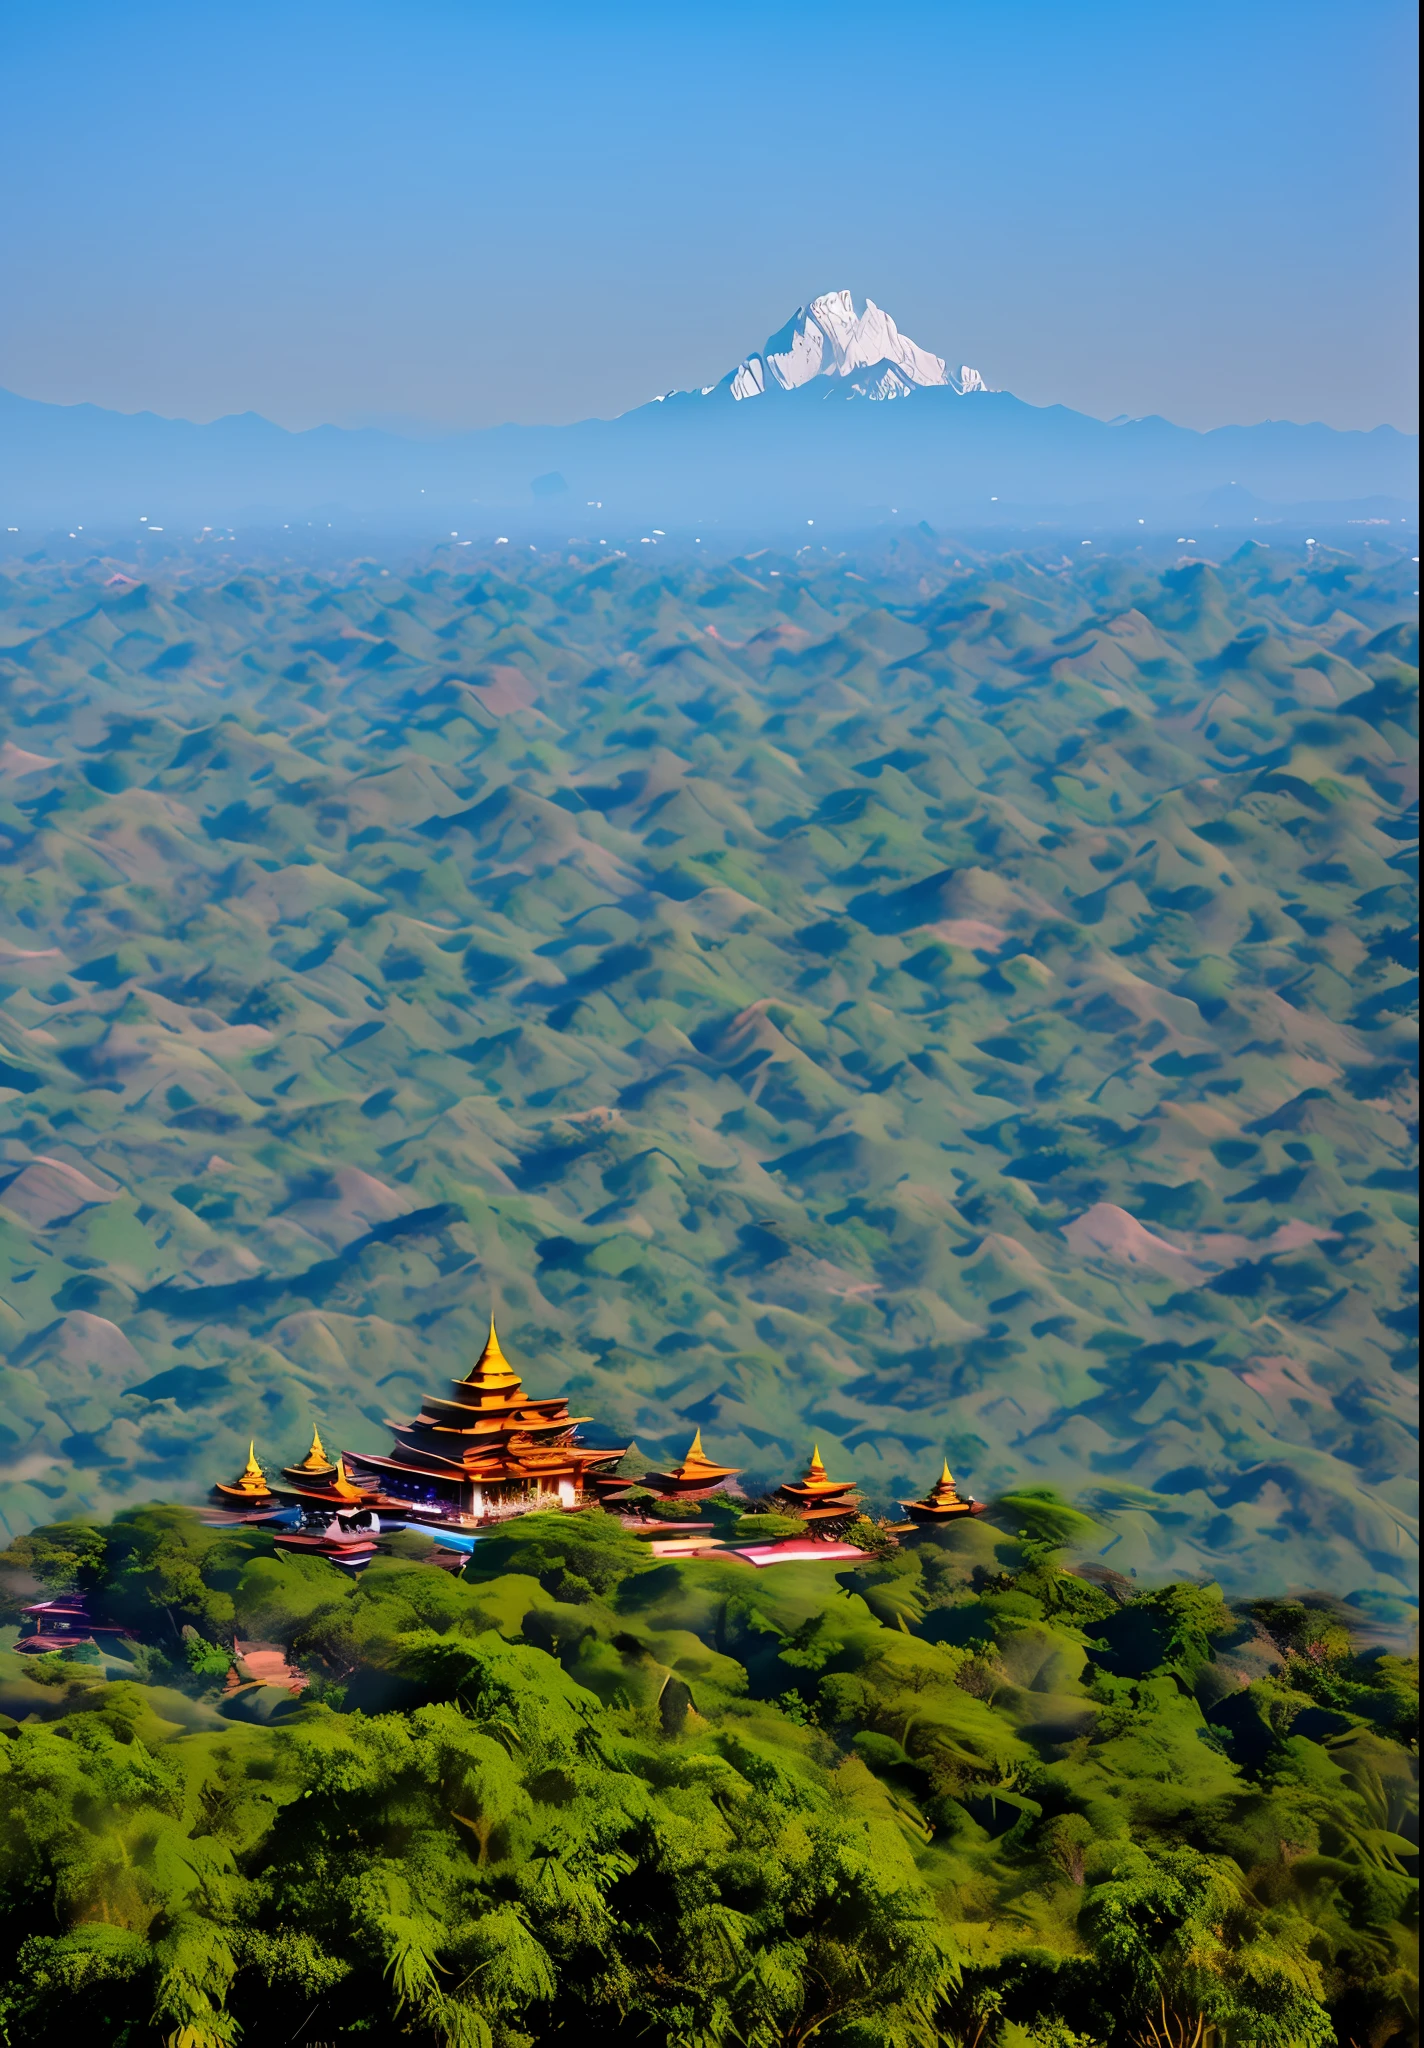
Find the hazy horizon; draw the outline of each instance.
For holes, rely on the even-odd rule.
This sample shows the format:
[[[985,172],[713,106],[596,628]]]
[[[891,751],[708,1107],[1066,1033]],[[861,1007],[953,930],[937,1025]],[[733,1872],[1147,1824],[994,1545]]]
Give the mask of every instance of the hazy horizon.
[[[0,333],[0,384],[27,397],[202,421],[251,410],[294,430],[327,423],[420,432],[616,416],[664,391],[715,381],[815,291],[842,287],[882,303],[918,342],[1036,405],[1062,404],[1101,418],[1157,414],[1194,428],[1280,419],[1414,429],[1412,18],[1391,0],[1352,20],[1347,40],[1323,5],[1197,8],[1189,19],[1105,5],[1069,19],[1033,0],[1009,17],[911,4],[879,38],[847,7],[673,17],[636,5],[597,20],[560,5],[506,19],[487,8],[429,4],[402,14],[397,37],[381,7],[254,9],[237,43],[225,23],[162,3],[122,20],[83,0],[63,15],[10,21],[10,163],[30,172],[30,199],[10,211],[0,254],[12,286]]]
[[[154,405],[108,405],[99,408],[128,417],[150,416],[192,425],[211,425],[226,420],[259,417],[291,434],[311,433],[325,427],[374,432],[415,440],[434,440],[485,431],[498,426],[572,426],[594,421],[610,421],[663,397],[700,387],[677,385],[615,410],[595,410],[565,419],[538,417],[479,422],[445,422],[417,415],[378,411],[341,418],[334,415],[293,424],[252,406],[226,411],[193,410],[172,413]],[[1141,414],[1093,413],[1086,405],[1068,408],[1109,424],[1121,419],[1145,420],[1156,417],[1201,433],[1228,427],[1249,427],[1281,423],[1334,426],[1336,431],[1369,432],[1384,430],[1417,435],[1418,421],[1404,428],[1387,419],[1341,427],[1320,414],[1294,417],[1283,415],[1186,421],[1155,407]],[[100,404],[90,398],[50,399],[0,383],[0,389],[15,397],[71,407]],[[1067,404],[1063,399],[1040,397],[1024,401],[1040,409]],[[770,322],[769,332],[782,323]],[[994,385],[994,391],[1010,387]],[[745,354],[758,344],[749,344]]]

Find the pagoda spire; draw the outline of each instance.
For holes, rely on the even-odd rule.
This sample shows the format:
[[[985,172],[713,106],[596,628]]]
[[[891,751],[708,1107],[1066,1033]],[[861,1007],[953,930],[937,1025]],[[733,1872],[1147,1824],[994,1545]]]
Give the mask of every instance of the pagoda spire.
[[[487,1339],[480,1355],[462,1383],[483,1392],[511,1393],[518,1390],[522,1383],[502,1350],[492,1314]]]

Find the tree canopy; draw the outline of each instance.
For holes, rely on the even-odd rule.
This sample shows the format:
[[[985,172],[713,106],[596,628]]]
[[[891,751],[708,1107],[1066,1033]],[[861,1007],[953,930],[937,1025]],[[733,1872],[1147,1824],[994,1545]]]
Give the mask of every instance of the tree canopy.
[[[95,2042],[224,2048],[259,2038],[501,2048],[568,2040],[707,2048],[1192,2048],[1315,2048],[1407,2038],[1412,2005],[1417,1669],[1400,1657],[1356,1647],[1335,1610],[1301,1601],[1231,1607],[1214,1586],[1133,1587],[1065,1572],[1051,1539],[1076,1533],[1063,1504],[1025,1499],[859,1562],[754,1568],[726,1554],[662,1562],[609,1515],[530,1515],[483,1541],[458,1575],[412,1535],[354,1579],[319,1558],[283,1556],[260,1529],[214,1530],[185,1509],[133,1509],[105,1528],[55,1527],[18,1540],[0,1561],[14,1599],[38,1583],[83,1590],[93,1612],[134,1632],[122,1652],[37,1658],[0,1651],[0,1915],[9,1962],[0,1981],[0,2041],[25,2048],[77,2031]],[[251,1680],[241,1656],[258,1641],[283,1650],[311,1681],[301,1694]]]

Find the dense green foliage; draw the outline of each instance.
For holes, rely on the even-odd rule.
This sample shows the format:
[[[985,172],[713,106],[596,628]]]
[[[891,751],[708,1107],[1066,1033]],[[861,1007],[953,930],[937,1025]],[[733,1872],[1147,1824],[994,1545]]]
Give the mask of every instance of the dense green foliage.
[[[695,1424],[755,1491],[787,1477],[818,1433],[828,1461],[884,1507],[924,1489],[943,1453],[977,1495],[1040,1481],[1089,1497],[1120,1569],[1213,1575],[1234,1595],[1318,1584],[1400,1619],[1414,1573],[1413,1184],[1415,566],[1376,532],[1357,555],[1252,544],[1216,566],[1048,547],[991,561],[917,530],[852,560],[817,547],[726,561],[460,550],[418,568],[242,563],[200,545],[137,587],[119,562],[10,562],[0,576],[0,1516],[9,1530],[163,1494],[193,1498],[257,1446],[275,1464],[302,1454],[315,1415],[335,1447],[385,1449],[384,1419],[468,1364],[490,1308],[534,1392],[568,1392],[594,1440],[680,1456]]]
[[[1043,1493],[840,1571],[828,1563],[757,1570],[729,1556],[660,1562],[610,1516],[532,1516],[481,1542],[462,1576],[438,1569],[414,1534],[354,1580],[319,1559],[279,1556],[260,1530],[212,1530],[184,1509],[135,1509],[104,1529],[48,1528],[11,1546],[0,1579],[74,1587],[145,1638],[134,1662],[0,1657],[0,1930],[0,2041],[26,2048],[70,2036],[122,2047],[224,2048],[241,2039],[439,2044],[646,2043],[652,2048],[1097,2048],[1322,2048],[1408,2039],[1413,1998],[1418,1670],[1389,1654],[1354,1649],[1336,1606],[1273,1600],[1233,1609],[1214,1585],[1172,1584],[1148,1592],[1063,1571],[1056,1543],[1078,1518]],[[311,1693],[216,1682],[234,1638],[281,1644],[315,1676]]]

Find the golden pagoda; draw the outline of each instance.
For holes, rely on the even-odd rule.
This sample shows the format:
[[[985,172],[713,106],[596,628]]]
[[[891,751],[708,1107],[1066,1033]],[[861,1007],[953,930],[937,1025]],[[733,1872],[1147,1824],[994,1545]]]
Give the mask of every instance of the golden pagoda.
[[[217,1482],[213,1491],[224,1500],[248,1508],[262,1507],[271,1503],[272,1495],[266,1477],[255,1456],[255,1440],[250,1443],[247,1464],[231,1484]]]
[[[303,1460],[295,1466],[282,1468],[283,1475],[298,1485],[320,1483],[333,1477],[338,1467],[328,1456],[321,1442],[318,1429],[314,1426],[311,1447]]]
[[[785,1482],[776,1495],[777,1500],[814,1527],[817,1533],[830,1533],[827,1526],[856,1518],[861,1510],[854,1482],[836,1482],[829,1477],[817,1444],[813,1449],[810,1462],[801,1480]]]
[[[643,1476],[641,1484],[665,1497],[676,1498],[693,1497],[717,1491],[724,1481],[738,1476],[741,1468],[724,1468],[708,1459],[703,1450],[699,1428],[686,1455],[679,1465],[666,1473],[651,1472]]]
[[[972,1515],[979,1505],[971,1498],[966,1500],[959,1495],[946,1458],[940,1478],[921,1500],[901,1503],[913,1523],[933,1524]]]
[[[549,1507],[577,1508],[594,1499],[593,1475],[604,1473],[623,1456],[625,1447],[594,1450],[577,1442],[577,1427],[591,1418],[570,1416],[566,1397],[530,1397],[502,1350],[493,1321],[480,1357],[464,1377],[450,1382],[451,1397],[429,1396],[412,1420],[388,1419],[395,1440],[388,1456],[346,1452],[345,1464],[356,1487],[368,1489],[367,1503],[430,1515],[480,1518]]]

